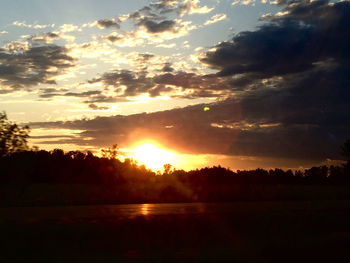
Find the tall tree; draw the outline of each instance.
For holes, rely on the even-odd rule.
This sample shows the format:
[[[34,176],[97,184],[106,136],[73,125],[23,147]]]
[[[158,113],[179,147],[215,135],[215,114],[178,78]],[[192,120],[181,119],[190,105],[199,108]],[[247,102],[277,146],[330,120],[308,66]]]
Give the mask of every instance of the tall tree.
[[[5,112],[0,112],[0,157],[6,156],[16,152],[24,151],[29,149],[27,142],[29,135],[29,126],[20,127],[15,123],[8,120]]]

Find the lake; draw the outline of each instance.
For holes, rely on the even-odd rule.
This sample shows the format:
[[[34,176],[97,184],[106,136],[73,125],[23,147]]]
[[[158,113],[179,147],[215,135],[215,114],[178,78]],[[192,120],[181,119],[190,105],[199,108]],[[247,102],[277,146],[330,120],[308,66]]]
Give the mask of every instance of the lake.
[[[26,207],[0,207],[0,223],[2,255],[6,262],[100,262],[106,261],[125,262],[299,262],[349,262],[348,250],[350,242],[350,200],[326,201],[284,202],[256,202],[140,204],[77,206]]]

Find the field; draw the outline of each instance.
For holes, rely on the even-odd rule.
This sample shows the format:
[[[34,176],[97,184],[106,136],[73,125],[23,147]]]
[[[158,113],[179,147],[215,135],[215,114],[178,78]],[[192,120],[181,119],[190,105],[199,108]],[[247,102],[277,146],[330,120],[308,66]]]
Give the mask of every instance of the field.
[[[17,207],[0,207],[0,224],[2,256],[2,262],[172,262],[350,262],[350,201],[344,200],[335,201],[292,201],[213,203],[148,204],[85,206]]]

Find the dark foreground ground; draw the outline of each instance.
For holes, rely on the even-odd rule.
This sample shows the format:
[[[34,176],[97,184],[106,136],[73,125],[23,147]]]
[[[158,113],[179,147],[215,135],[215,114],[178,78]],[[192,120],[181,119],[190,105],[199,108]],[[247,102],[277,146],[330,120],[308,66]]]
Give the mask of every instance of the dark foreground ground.
[[[0,208],[0,262],[350,262],[350,201],[332,201],[262,202],[242,202],[222,204],[162,204],[54,207],[14,207]]]

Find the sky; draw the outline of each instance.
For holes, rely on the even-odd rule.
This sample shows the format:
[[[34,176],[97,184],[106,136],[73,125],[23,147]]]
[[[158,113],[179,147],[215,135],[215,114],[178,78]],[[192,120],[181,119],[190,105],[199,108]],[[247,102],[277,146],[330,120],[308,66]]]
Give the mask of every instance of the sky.
[[[118,143],[121,155],[126,156],[142,143],[147,142],[176,154],[171,162],[178,168],[191,169],[219,164],[234,169],[242,169],[282,167],[294,169],[332,163],[340,158],[340,147],[350,135],[350,30],[350,1],[220,0],[149,1],[73,0],[48,1],[40,0],[1,0],[0,19],[0,110],[6,111],[8,119],[31,126],[31,144],[43,149],[89,150],[94,152]]]

